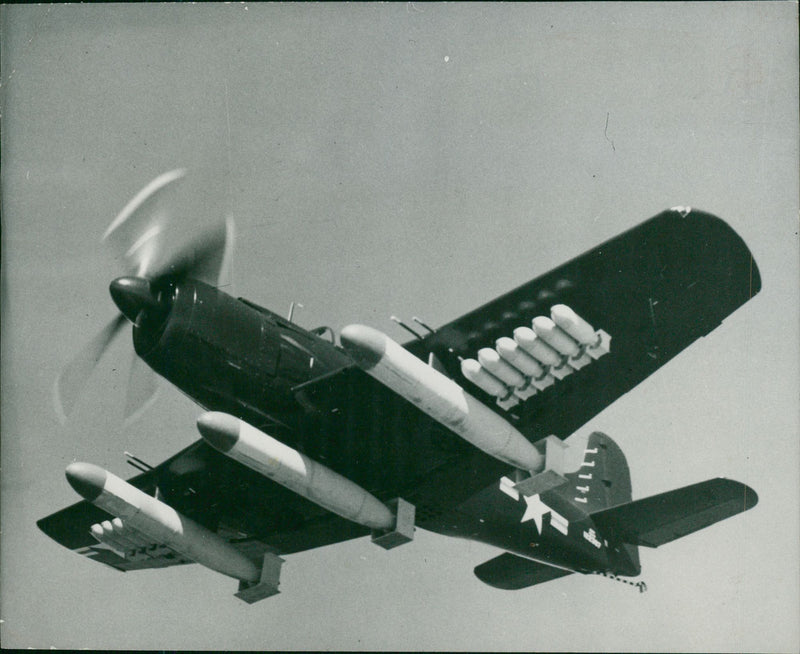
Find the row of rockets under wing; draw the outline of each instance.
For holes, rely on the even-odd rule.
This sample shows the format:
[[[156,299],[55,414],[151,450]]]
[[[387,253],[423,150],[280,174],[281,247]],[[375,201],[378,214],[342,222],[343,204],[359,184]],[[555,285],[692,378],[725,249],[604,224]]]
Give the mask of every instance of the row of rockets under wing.
[[[512,338],[505,336],[496,340],[495,348],[482,348],[478,353],[478,359],[464,359],[461,363],[461,370],[464,377],[486,392],[496,397],[499,405],[504,409],[508,409],[570,374],[610,351],[610,336],[602,330],[596,330],[587,322],[566,305],[561,304],[551,307],[551,317],[538,316],[532,320],[532,328],[521,326],[515,329]]]
[[[277,593],[282,559],[268,551],[258,563],[223,538],[113,474],[90,463],[73,463],[65,470],[68,481],[79,494],[115,518],[91,526],[91,534],[99,541],[132,562],[142,557],[160,558],[166,546],[183,560],[194,561],[240,581],[238,597],[250,603]],[[341,331],[341,343],[363,370],[449,429],[493,457],[530,474],[521,487],[527,495],[542,491],[561,480],[546,463],[548,448],[533,444],[510,423],[464,390],[458,383],[419,359],[383,333],[363,325],[349,325]],[[372,529],[374,543],[389,549],[413,539],[414,507],[400,498],[386,505],[357,484],[237,418],[220,412],[208,412],[199,417],[197,427],[204,440],[218,451],[342,517]],[[532,327],[517,327],[512,338],[498,338],[495,348],[480,349],[477,359],[462,360],[462,375],[498,400],[501,407],[508,408],[609,352],[610,336],[601,330],[596,330],[566,305],[555,305],[550,316],[533,318]]]

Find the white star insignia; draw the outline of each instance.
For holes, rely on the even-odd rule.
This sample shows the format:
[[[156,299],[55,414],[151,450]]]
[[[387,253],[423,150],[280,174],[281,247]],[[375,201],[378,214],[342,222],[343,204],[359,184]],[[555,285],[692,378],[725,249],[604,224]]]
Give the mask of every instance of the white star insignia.
[[[541,501],[540,496],[538,494],[531,496],[524,496],[526,504],[526,508],[521,520],[523,523],[530,520],[534,520],[538,531],[541,535],[542,529],[542,524],[543,516],[552,512],[551,508],[546,505]]]

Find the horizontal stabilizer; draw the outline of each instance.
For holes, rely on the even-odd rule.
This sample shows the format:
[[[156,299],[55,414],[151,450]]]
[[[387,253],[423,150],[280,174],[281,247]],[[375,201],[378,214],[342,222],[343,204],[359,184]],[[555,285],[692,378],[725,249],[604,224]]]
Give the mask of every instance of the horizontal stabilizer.
[[[599,530],[609,539],[613,538],[625,543],[650,547],[657,547],[709,526],[719,521],[752,508],[758,501],[757,494],[751,488],[737,481],[721,478],[716,478],[621,505],[592,514],[592,518]]]
[[[572,574],[571,571],[539,563],[508,553],[504,553],[474,568],[474,574],[483,582],[493,587],[504,590],[516,590],[539,584]]]

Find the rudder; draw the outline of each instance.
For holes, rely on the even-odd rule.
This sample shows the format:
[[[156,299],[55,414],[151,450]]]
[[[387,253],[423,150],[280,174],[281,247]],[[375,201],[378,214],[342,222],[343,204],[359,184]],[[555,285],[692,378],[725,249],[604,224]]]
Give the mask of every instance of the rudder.
[[[604,509],[631,501],[632,495],[630,474],[626,458],[620,447],[608,436],[599,432],[593,432],[588,438],[584,447],[583,456],[577,471],[564,475],[569,481],[572,490],[571,499],[587,513],[591,514]],[[569,438],[566,444],[572,447],[580,447],[579,443],[569,443]]]
[[[583,456],[576,471],[565,475],[569,482],[569,488],[572,492],[569,496],[576,505],[589,514],[597,513],[616,506],[630,503],[632,499],[632,487],[629,469],[626,458],[622,450],[612,438],[600,432],[593,432],[588,438],[583,448]],[[618,574],[634,576],[641,571],[637,546],[629,543],[619,543],[619,550],[615,553],[613,565]],[[569,443],[569,438],[566,443],[574,448],[581,448],[580,442]]]

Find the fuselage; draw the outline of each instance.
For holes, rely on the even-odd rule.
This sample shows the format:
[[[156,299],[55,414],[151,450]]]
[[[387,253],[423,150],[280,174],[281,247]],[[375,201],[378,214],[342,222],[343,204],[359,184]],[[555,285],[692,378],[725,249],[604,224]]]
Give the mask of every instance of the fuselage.
[[[164,291],[169,295],[170,310],[167,315],[151,324],[146,321],[134,327],[134,346],[138,355],[155,370],[204,408],[234,414],[259,428],[276,424],[294,431],[304,410],[297,398],[297,390],[308,382],[353,364],[348,355],[330,341],[309,332],[273,313],[243,299],[236,299],[198,280],[185,280],[170,284]]]
[[[468,459],[472,468],[488,478],[499,479],[510,472],[508,466],[482,454],[398,396],[363,374],[346,351],[337,346],[329,329],[310,332],[268,310],[196,280],[184,279],[165,283],[158,290],[159,309],[138,317],[134,326],[134,346],[138,355],[151,367],[205,409],[232,414],[335,470],[384,500],[403,495],[418,504],[418,525],[439,533],[484,542],[531,559],[579,571],[608,570],[619,556],[595,533],[590,517],[560,495],[557,489],[544,494],[547,509],[531,515],[523,497],[514,498],[496,482],[476,494],[459,494],[458,481],[435,477],[435,471],[454,458]],[[326,384],[326,379],[342,372],[336,383]]]

